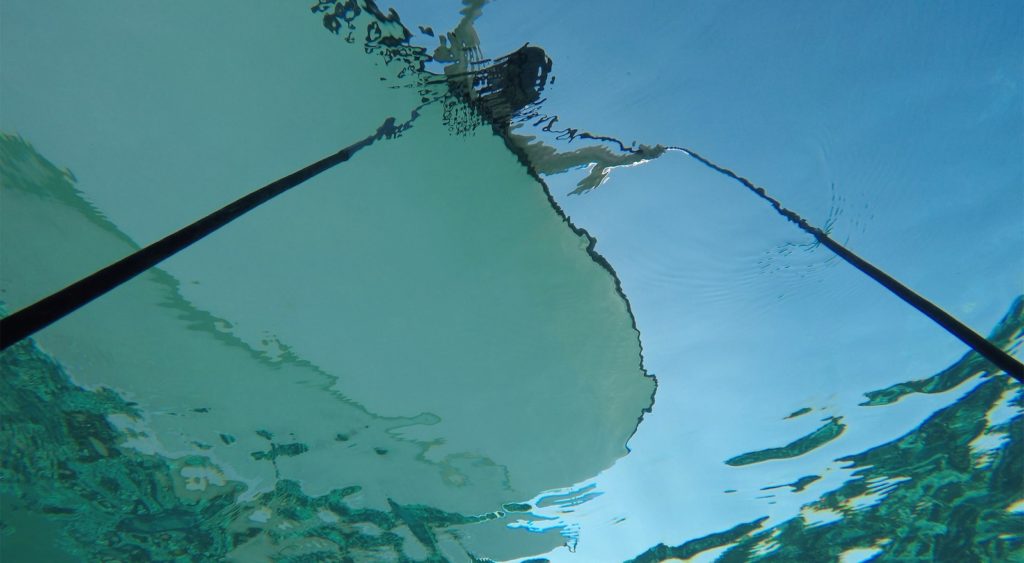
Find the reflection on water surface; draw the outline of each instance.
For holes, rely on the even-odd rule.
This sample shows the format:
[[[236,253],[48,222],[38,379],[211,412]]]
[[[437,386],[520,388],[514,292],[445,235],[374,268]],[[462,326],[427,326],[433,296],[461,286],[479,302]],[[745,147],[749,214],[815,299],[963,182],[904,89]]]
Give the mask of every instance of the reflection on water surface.
[[[6,4],[4,48],[0,282],[5,309],[17,310],[254,188],[371,133],[387,115],[403,120],[420,107],[411,127],[235,222],[190,249],[1,354],[3,560],[468,561],[542,559],[592,561],[722,560],[1011,560],[1024,554],[1022,396],[1019,386],[974,352],[928,340],[930,326],[856,284],[824,251],[766,217],[749,197],[668,156],[664,146],[683,141],[651,132],[635,143],[577,128],[561,113],[586,114],[558,100],[559,42],[486,53],[489,36],[499,43],[521,32],[510,16],[502,34],[489,26],[503,15],[501,3],[465,2],[449,33],[405,21],[365,0],[320,0],[310,14],[303,5],[256,3],[243,15],[192,1],[155,10],[127,2],[64,6],[46,20],[22,3]],[[1024,328],[1024,299],[1016,298],[989,337],[998,347],[1017,352]],[[849,202],[829,183],[820,224],[846,233]],[[913,353],[942,350],[929,364],[894,355],[890,346],[905,346]],[[905,326],[887,345],[870,334]],[[746,168],[772,179],[778,172],[755,164]],[[694,198],[694,186],[716,196]]]

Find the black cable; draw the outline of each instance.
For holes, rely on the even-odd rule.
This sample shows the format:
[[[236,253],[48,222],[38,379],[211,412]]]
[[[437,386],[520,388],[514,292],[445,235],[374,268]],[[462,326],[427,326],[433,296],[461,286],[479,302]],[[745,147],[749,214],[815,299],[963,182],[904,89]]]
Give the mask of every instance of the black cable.
[[[747,179],[726,168],[718,165],[692,150],[681,147],[668,147],[668,149],[682,152],[709,168],[738,182],[771,205],[775,211],[807,233],[857,269],[870,277],[907,303],[926,315],[954,336],[1018,381],[1024,383],[1024,365],[1009,354],[936,305],[837,242],[820,229],[810,224],[802,217],[793,211],[783,207],[779,201],[768,194],[765,189],[757,186]]]
[[[407,122],[396,127],[394,118],[388,118],[374,134],[310,165],[253,192],[164,238],[11,315],[0,320],[0,351],[44,328],[208,235],[256,207],[313,177],[349,159],[360,150],[380,139],[393,136],[410,126],[418,115],[418,107]],[[692,150],[681,147],[667,147],[682,152],[711,169],[738,182],[771,205],[779,213],[860,271],[921,312],[1015,379],[1024,383],[1024,365],[1009,354],[936,305],[840,244],[796,213],[784,207],[764,189],[732,171],[716,164]]]
[[[246,195],[199,220],[68,286],[0,320],[0,351],[46,327],[95,299],[101,296],[217,230],[260,205],[317,175],[349,159],[360,150],[380,139],[392,137],[409,127],[419,114],[417,108],[410,119],[401,125],[396,125],[394,118],[388,117],[375,133],[341,150]]]

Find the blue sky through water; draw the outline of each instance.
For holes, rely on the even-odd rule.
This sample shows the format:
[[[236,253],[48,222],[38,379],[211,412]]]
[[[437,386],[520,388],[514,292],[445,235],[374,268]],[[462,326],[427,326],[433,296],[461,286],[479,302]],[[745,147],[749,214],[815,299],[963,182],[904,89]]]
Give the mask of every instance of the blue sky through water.
[[[833,236],[986,335],[1024,288],[1024,121],[1022,111],[1024,8],[1017,2],[924,4],[908,3],[611,2],[559,3],[526,1],[489,3],[476,24],[484,57],[498,56],[527,42],[544,47],[554,61],[555,84],[545,91],[544,113],[559,115],[561,125],[641,143],[689,146],[760,184],[817,225],[831,224]],[[884,413],[859,406],[863,392],[938,372],[964,354],[965,346],[852,268],[839,262],[741,188],[677,156],[667,156],[639,167],[614,171],[605,186],[580,196],[567,196],[583,173],[547,177],[560,205],[599,240],[597,248],[615,266],[638,319],[648,367],[661,381],[655,410],[631,442],[633,453],[595,481],[606,494],[564,518],[581,529],[578,550],[591,556],[629,552],[633,545],[678,542],[766,514],[782,516],[848,477],[831,460],[899,436],[963,393],[913,398]],[[816,428],[825,416],[843,416],[849,429],[838,441],[795,462],[735,470],[721,464],[732,454],[785,443]],[[407,22],[446,30],[458,3],[392,2]],[[789,481],[828,467],[824,480],[789,498],[755,499],[761,486]],[[799,408],[814,407],[814,415],[788,421],[781,418]],[[413,41],[432,46],[434,39],[420,36]]]

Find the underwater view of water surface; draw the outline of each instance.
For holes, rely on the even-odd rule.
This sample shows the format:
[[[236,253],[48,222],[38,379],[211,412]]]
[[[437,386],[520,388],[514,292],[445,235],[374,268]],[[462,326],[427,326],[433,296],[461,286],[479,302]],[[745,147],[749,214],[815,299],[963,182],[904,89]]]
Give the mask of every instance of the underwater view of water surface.
[[[1020,380],[1024,316],[1024,4],[1016,0],[861,2],[449,0],[67,1],[0,3],[0,560],[6,562],[119,561],[349,562],[1024,561],[1024,396]]]

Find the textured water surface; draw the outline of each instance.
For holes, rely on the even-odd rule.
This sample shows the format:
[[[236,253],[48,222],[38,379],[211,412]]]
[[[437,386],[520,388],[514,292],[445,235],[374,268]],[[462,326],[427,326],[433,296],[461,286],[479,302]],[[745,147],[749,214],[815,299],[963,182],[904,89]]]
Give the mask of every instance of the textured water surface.
[[[624,10],[476,1],[380,6],[366,0],[217,5],[191,1],[158,6],[131,2],[4,4],[0,124],[0,298],[7,315],[256,188],[371,134],[389,117],[402,125],[339,164],[0,354],[0,548],[4,561],[540,561],[859,561],[868,560],[1004,561],[1024,557],[1024,399],[1020,384],[831,254],[732,180],[673,147],[689,146],[769,188],[832,235],[951,305],[996,345],[1017,354],[1024,334],[1024,260],[1010,249],[1023,245],[1020,150],[1022,68],[1004,64],[969,30],[951,38],[980,73],[995,69],[986,88],[930,82],[953,100],[934,120],[966,138],[959,170],[980,187],[939,186],[925,212],[910,214],[917,191],[879,195],[877,184],[912,177],[915,154],[883,161],[865,140],[886,133],[876,113],[853,135],[854,112],[834,110],[826,83],[805,79],[820,97],[793,121],[768,80],[761,98],[727,79],[753,67],[709,75],[702,94],[675,85],[721,54],[726,20],[742,29],[767,16],[750,7],[653,6]],[[893,208],[941,242],[967,220],[977,225],[956,238],[975,241],[965,266],[938,262],[943,252],[894,230]],[[783,130],[792,142],[758,146],[736,130],[737,104],[763,105],[765,123],[743,125],[751,139]],[[989,49],[1019,44],[1024,15],[1010,7]],[[836,8],[775,25],[807,29],[854,17]],[[916,92],[913,86],[873,68],[866,90]],[[632,29],[615,48],[596,38],[610,24]],[[1010,137],[992,150],[971,149],[970,134]],[[911,25],[914,15],[892,7],[888,26]],[[931,80],[950,70],[930,61],[921,74]],[[824,49],[853,49],[840,32]],[[909,239],[920,267],[899,253]],[[769,44],[780,57],[795,56],[786,44]],[[657,50],[678,39],[691,51]],[[860,60],[850,54],[843,69],[855,73]],[[995,4],[979,20],[999,20]]]

